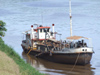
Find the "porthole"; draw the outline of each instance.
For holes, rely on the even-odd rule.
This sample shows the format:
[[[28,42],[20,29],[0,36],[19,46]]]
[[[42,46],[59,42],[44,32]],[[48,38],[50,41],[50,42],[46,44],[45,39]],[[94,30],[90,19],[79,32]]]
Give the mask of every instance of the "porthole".
[[[84,50],[85,49],[81,50],[84,51]]]
[[[84,50],[87,51],[87,49]]]

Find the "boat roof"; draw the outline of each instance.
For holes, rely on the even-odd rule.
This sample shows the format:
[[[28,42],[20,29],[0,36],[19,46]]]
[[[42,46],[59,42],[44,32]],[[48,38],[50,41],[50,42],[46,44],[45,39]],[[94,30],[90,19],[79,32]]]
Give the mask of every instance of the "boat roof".
[[[82,38],[87,39],[88,39],[88,38],[81,36],[71,36],[66,38],[72,40],[77,40]]]
[[[51,27],[38,27],[37,29],[49,28]]]

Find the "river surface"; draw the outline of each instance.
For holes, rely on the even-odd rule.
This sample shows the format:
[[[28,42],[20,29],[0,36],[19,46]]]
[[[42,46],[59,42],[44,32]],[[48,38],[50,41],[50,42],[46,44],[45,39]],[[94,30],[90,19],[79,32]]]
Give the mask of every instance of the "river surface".
[[[42,59],[38,59],[30,55],[28,56],[24,53],[21,47],[21,42],[24,38],[23,37],[22,31],[23,32],[27,30],[30,30],[31,25],[34,24],[41,24],[45,26],[49,26],[51,27],[53,22],[55,25],[55,31],[56,31],[63,34],[62,35],[61,38],[64,39],[69,36],[70,36],[70,28],[69,21],[70,23],[69,16],[69,0],[0,0],[0,20],[2,20],[7,23],[6,24],[7,31],[5,37],[3,38],[6,44],[7,44],[13,48],[27,63],[29,63],[35,68],[41,72],[44,73],[51,75],[100,75],[100,0],[72,0],[72,19],[73,31],[73,35],[85,36],[86,37],[92,38],[93,48],[93,49],[95,52],[91,60],[90,64],[89,64],[85,66],[75,66],[73,69],[73,65],[60,64],[47,61]],[[60,39],[58,35],[56,39]]]

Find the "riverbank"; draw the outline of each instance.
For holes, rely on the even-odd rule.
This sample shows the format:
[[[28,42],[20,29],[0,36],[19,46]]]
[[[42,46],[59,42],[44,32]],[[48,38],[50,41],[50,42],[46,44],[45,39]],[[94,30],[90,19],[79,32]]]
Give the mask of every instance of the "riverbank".
[[[17,64],[9,57],[4,53],[5,52],[0,51],[0,74],[3,75],[20,75],[19,68]]]
[[[1,54],[0,55],[1,58],[0,59],[2,58],[2,60],[0,60],[1,63],[2,63],[2,65],[0,65],[0,66],[2,66],[3,68],[0,68],[1,71],[0,71],[1,73],[0,74],[2,75],[1,73],[3,73],[3,72],[1,72],[2,70],[4,71],[9,71],[9,72],[12,72],[12,73],[14,72],[17,71],[16,73],[19,73],[17,75],[21,74],[20,75],[44,75],[45,74],[39,73],[40,72],[34,69],[32,66],[30,66],[30,64],[25,63],[25,61],[23,59],[21,59],[21,57],[14,51],[13,48],[10,47],[4,43],[4,41],[0,38],[0,50],[1,52],[0,52]],[[9,61],[9,59],[13,61],[13,63],[15,62],[15,64],[14,65],[11,65],[11,62]],[[4,63],[3,63],[3,58],[6,65],[3,65]],[[14,65],[16,65],[17,66],[17,68]],[[13,68],[10,70],[11,67]],[[7,57],[7,58],[5,59],[5,57]],[[9,66],[6,66],[6,65],[9,65]],[[3,69],[6,69],[6,70],[3,70]],[[8,60],[6,61],[6,59]],[[12,75],[14,75],[13,73]],[[4,55],[4,56],[1,56]],[[15,70],[15,71],[12,71]],[[5,54],[7,54],[5,55]],[[8,55],[6,56],[6,55]],[[9,57],[11,57],[9,58]],[[6,67],[8,67],[6,68]],[[9,69],[7,70],[7,69]],[[14,69],[12,70],[12,69]],[[4,52],[4,53],[3,53]],[[7,56],[8,56],[8,57]],[[2,61],[2,62],[1,62]],[[13,67],[12,67],[13,66]],[[10,70],[10,71],[9,70]],[[4,75],[4,74],[3,74]],[[5,74],[6,75],[6,74]]]

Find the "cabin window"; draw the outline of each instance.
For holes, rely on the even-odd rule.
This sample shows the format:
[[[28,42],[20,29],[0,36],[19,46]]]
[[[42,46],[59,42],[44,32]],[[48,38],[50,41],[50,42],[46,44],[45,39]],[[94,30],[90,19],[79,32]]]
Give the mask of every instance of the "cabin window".
[[[44,32],[46,32],[46,29],[44,29]]]
[[[44,28],[44,32],[49,32],[49,28]]]
[[[42,32],[42,29],[40,29],[40,32]]]
[[[48,27],[47,32],[49,32],[49,28]]]

